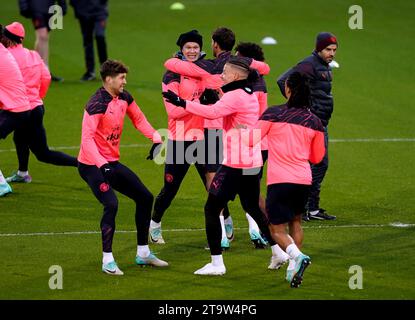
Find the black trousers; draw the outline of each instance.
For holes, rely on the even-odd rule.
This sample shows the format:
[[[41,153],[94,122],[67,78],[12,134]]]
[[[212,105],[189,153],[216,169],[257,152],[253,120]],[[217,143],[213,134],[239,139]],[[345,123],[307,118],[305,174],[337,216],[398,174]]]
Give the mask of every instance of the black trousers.
[[[167,156],[164,173],[164,186],[156,198],[153,213],[152,220],[156,222],[160,222],[165,212],[176,195],[185,176],[188,170],[191,165],[186,157],[192,154],[194,159],[197,159],[197,150],[196,145],[199,144],[204,148],[203,141],[175,141],[169,140],[167,148]],[[204,159],[200,162],[196,161],[194,164],[202,181],[204,188],[206,188],[206,169],[204,163],[203,165]],[[203,150],[200,147],[199,150]]]
[[[97,48],[99,60],[101,64],[107,60],[107,49],[105,35],[106,19],[100,19],[98,20],[94,18],[89,19],[81,18],[79,20],[83,39],[83,43],[85,58],[87,72],[93,73],[95,70],[94,47],[93,40],[94,35],[97,44]]]
[[[30,111],[18,112],[17,113],[4,110],[0,110],[0,139],[4,139],[12,132],[19,129],[24,129],[28,126],[30,115]]]
[[[118,209],[118,200],[115,194],[114,190],[118,191],[136,202],[135,220],[137,233],[137,245],[148,245],[148,232],[153,201],[153,196],[134,172],[119,162],[113,162],[109,164],[113,170],[113,174],[110,181],[105,180],[99,168],[95,166],[79,163],[78,168],[80,176],[86,181],[95,196],[104,208],[103,214],[100,225],[101,228],[103,252],[112,252],[112,246],[115,229],[115,219]]]
[[[329,162],[328,153],[328,131],[326,126],[324,133],[325,139],[325,145],[326,151],[325,155],[323,159],[320,163],[316,164],[311,164],[312,176],[312,184],[310,190],[308,201],[308,205],[307,206],[309,211],[314,211],[319,209],[320,201],[320,197],[321,185],[328,169]]]
[[[246,213],[247,211],[258,225],[260,230],[268,240],[271,246],[276,243],[271,236],[268,226],[268,220],[265,214],[260,210],[258,201],[260,192],[260,181],[257,169],[254,174],[250,174],[242,169],[233,168],[222,165],[216,173],[209,190],[209,194],[208,199],[205,205],[205,214],[206,232],[211,255],[218,255],[222,253],[221,244],[221,240],[222,234],[219,216],[221,211],[230,200],[234,200],[237,194],[239,196],[241,204]]]
[[[29,120],[27,126],[22,126],[16,129],[13,137],[16,148],[20,171],[27,171],[28,169],[29,155],[31,150],[39,161],[60,166],[72,166],[76,167],[78,163],[76,158],[61,152],[49,150],[47,142],[46,132],[43,123],[43,119],[45,110],[43,104],[30,111]]]

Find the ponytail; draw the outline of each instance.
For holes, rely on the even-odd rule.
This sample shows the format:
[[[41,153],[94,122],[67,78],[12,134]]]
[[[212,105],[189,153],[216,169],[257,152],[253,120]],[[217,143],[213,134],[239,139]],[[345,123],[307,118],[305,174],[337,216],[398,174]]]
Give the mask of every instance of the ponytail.
[[[286,84],[291,91],[291,95],[287,103],[288,108],[310,108],[310,94],[309,81],[306,76],[297,71],[290,74],[286,81]]]

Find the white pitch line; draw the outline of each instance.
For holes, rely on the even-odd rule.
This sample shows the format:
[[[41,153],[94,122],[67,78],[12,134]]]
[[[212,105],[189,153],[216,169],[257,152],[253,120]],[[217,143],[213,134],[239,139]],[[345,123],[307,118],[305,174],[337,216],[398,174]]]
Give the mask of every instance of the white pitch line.
[[[404,228],[415,227],[415,224],[389,223],[391,224],[373,224],[351,225],[333,225],[303,226],[304,229],[320,229],[343,228],[381,228],[385,227]],[[53,236],[80,235],[101,234],[101,231],[69,231],[67,232],[51,232],[29,233],[0,233],[0,237],[16,237],[39,236]],[[168,229],[162,231],[164,232],[194,232],[205,231],[205,228],[185,228],[183,229]],[[116,230],[116,233],[135,233],[135,230]],[[236,230],[246,230],[249,228],[233,228]]]
[[[329,142],[375,142],[415,142],[415,138],[369,138],[357,138],[355,139],[329,139]]]
[[[329,141],[330,143],[349,142],[415,142],[415,138],[357,138],[355,139],[330,139]],[[119,146],[122,148],[147,148],[151,146],[150,144],[127,144]],[[50,147],[50,149],[55,150],[79,150],[79,145],[75,146],[66,146]],[[17,149],[0,149],[0,153],[11,152],[15,152]]]

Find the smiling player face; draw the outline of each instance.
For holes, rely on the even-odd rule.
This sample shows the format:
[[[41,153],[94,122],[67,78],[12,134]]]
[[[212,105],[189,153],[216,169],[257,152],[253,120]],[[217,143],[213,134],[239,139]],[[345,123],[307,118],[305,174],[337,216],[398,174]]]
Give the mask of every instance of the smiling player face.
[[[117,96],[124,91],[124,88],[127,83],[126,78],[127,74],[125,73],[120,73],[113,77],[108,76],[105,82],[106,88],[113,96]]]
[[[192,62],[197,61],[200,55],[200,47],[198,43],[194,42],[189,42],[185,43],[182,49],[182,52],[186,59],[187,60]]]

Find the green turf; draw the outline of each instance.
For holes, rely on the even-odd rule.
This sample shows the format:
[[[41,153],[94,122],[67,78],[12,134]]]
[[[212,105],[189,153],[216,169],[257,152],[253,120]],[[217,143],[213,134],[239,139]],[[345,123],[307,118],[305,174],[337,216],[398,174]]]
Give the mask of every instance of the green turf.
[[[272,69],[267,78],[270,105],[284,102],[274,82],[278,75],[311,52],[317,31],[332,31],[338,36],[340,44],[336,59],[341,65],[334,72],[335,111],[330,126],[330,168],[322,189],[322,206],[339,217],[335,222],[306,223],[304,250],[314,260],[300,289],[292,291],[284,280],[284,270],[274,272],[267,270],[270,254],[269,250],[254,250],[249,241],[244,214],[237,200],[230,207],[237,228],[235,241],[224,257],[228,272],[221,278],[197,277],[192,273],[209,260],[204,230],[203,207],[206,197],[195,170],[190,171],[163,222],[164,229],[196,229],[192,231],[165,231],[166,246],[151,246],[160,257],[169,261],[171,266],[164,270],[134,267],[135,236],[132,232],[115,234],[114,253],[125,277],[109,277],[100,272],[101,251],[99,234],[5,235],[16,234],[86,231],[99,231],[101,208],[74,168],[59,168],[39,163],[32,155],[30,166],[33,183],[26,185],[13,185],[15,193],[0,200],[0,260],[4,269],[0,278],[0,299],[415,299],[414,254],[415,240],[414,227],[398,228],[388,225],[394,222],[415,224],[415,171],[412,164],[415,152],[414,81],[413,51],[414,3],[406,1],[361,1],[364,12],[364,30],[348,29],[348,8],[354,1],[270,1],[204,0],[182,1],[188,8],[184,11],[169,11],[170,1],[111,0],[107,38],[110,57],[123,60],[129,65],[128,88],[155,128],[166,128],[166,116],[160,95],[164,60],[176,50],[175,42],[179,33],[195,28],[205,36],[205,49],[210,57],[209,36],[214,28],[224,25],[235,30],[238,40],[259,42],[265,35],[278,39],[278,46],[264,46],[266,58]],[[64,20],[64,29],[51,33],[51,70],[66,80],[61,84],[52,84],[45,102],[46,108],[45,122],[50,147],[79,146],[83,107],[100,83],[78,83],[84,65],[79,27],[71,8]],[[151,144],[129,124],[125,126],[122,145],[145,144],[149,147],[121,147],[121,161],[136,171],[154,195],[162,186],[163,168],[145,159]],[[121,195],[117,223],[118,230],[132,231],[134,227],[133,203]],[[15,170],[17,162],[10,135],[0,146],[0,168],[6,175]],[[19,19],[16,1],[2,1],[0,13],[0,22],[4,24]],[[363,267],[363,290],[350,290],[348,270],[353,264]],[[49,290],[50,265],[60,265],[63,269],[63,290]],[[411,141],[342,142],[337,139],[360,139],[407,138]],[[23,20],[27,34],[26,45],[32,47],[34,36],[29,20]],[[77,155],[78,149],[67,149],[68,154]]]

